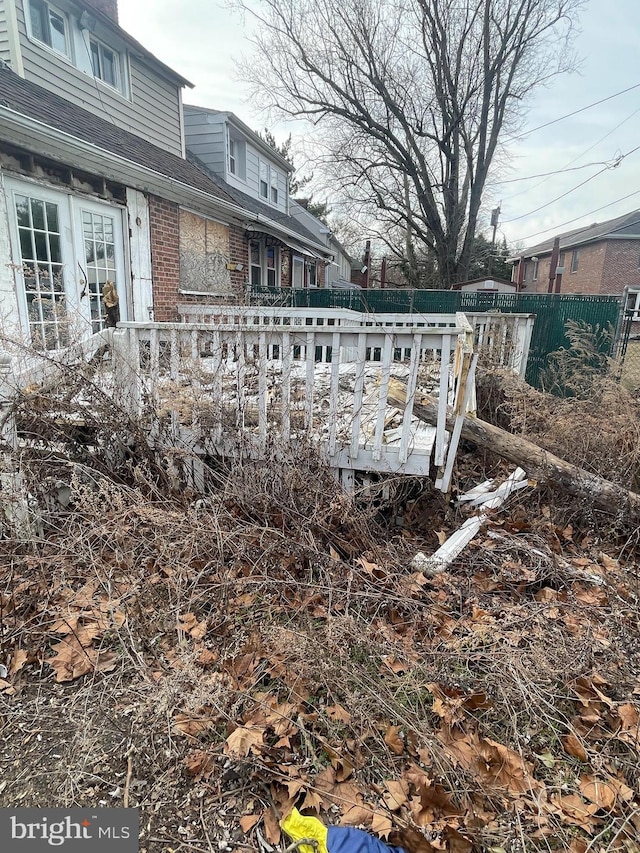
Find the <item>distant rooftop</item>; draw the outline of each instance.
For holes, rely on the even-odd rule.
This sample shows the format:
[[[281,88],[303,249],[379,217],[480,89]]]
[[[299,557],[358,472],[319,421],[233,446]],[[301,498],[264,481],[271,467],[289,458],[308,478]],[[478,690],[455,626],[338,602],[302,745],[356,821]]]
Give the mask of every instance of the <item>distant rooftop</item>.
[[[559,239],[561,250],[605,239],[619,239],[640,238],[640,209],[600,223],[596,223],[556,235]],[[550,254],[553,247],[554,239],[553,237],[526,249],[521,254],[528,258],[538,255]]]

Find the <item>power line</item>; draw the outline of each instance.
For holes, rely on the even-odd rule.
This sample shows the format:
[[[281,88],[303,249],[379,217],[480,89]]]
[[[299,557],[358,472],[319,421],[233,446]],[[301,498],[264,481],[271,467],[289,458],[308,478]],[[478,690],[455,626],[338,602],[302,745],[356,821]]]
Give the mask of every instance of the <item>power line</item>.
[[[516,136],[511,137],[506,141],[516,141],[525,137],[532,133],[553,125],[581,113],[585,111],[636,89],[640,87],[639,83],[601,99],[569,113],[535,127],[527,130]]]
[[[558,172],[568,171],[571,166],[595,148],[602,142],[610,136],[632,118],[640,111],[640,106],[624,119],[577,156],[563,166]],[[547,182],[548,178],[546,178],[533,186],[522,190],[507,197],[504,201],[510,201],[526,193],[529,193],[538,188]],[[507,183],[505,182],[496,182],[499,183]],[[550,176],[554,173],[549,173]],[[529,176],[532,178],[536,176]]]
[[[504,225],[526,218],[546,208],[577,190],[596,178],[604,172],[608,170],[608,166],[570,189],[555,198],[533,210],[521,215],[502,222],[501,224]]]
[[[604,172],[617,167],[622,163],[624,159],[640,149],[640,144],[625,154],[621,154],[612,165],[606,167],[570,189],[563,193],[559,196],[533,210],[514,218],[502,222],[502,226],[528,217],[546,208],[582,187],[599,176]]]
[[[521,240],[527,240],[559,229],[578,221],[586,216],[590,216],[614,205],[640,194],[640,190],[636,190],[631,193],[583,214],[570,220],[564,222],[543,230],[521,238]],[[572,236],[576,236],[581,233],[590,229],[593,225],[589,225],[579,230]],[[640,222],[640,219],[630,223],[626,223],[623,227],[629,227]],[[611,233],[622,229],[614,229]]]
[[[565,167],[558,170],[545,173],[541,173],[528,176],[493,182],[497,185],[501,185],[525,181],[542,177],[548,177],[573,171],[581,170],[585,168],[597,166],[608,166],[607,161],[598,161],[571,168]],[[527,192],[531,190],[526,190],[523,192]]]

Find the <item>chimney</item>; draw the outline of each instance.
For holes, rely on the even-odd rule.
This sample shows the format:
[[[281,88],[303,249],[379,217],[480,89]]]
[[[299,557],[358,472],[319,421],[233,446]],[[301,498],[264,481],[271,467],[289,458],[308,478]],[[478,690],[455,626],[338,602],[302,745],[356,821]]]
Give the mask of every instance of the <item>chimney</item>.
[[[112,19],[114,22],[118,23],[118,5],[117,0],[82,0],[85,6],[95,9]]]

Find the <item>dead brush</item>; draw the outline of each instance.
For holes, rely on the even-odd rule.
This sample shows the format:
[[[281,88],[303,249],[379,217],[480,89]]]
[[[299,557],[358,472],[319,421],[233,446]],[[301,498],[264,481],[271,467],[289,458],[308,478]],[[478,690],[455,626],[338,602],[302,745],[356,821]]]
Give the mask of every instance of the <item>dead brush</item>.
[[[46,520],[42,536],[29,542],[1,541],[0,634],[10,690],[1,689],[4,802],[42,805],[129,804],[140,808],[148,853],[179,847],[209,849],[209,826],[223,845],[252,846],[256,821],[276,846],[274,811],[305,804],[331,822],[355,820],[405,843],[408,853],[495,848],[541,850],[584,850],[600,831],[623,838],[637,828],[637,740],[634,736],[638,659],[637,580],[633,570],[556,534],[548,518],[536,519],[535,534],[523,535],[497,513],[494,532],[465,553],[453,570],[430,579],[408,569],[415,548],[409,538],[394,537],[340,490],[311,447],[272,444],[265,464],[240,453],[241,463],[220,460],[208,467],[206,494],[175,488],[166,473],[166,445],[138,459],[109,456],[110,436],[127,436],[127,422],[96,393],[90,417],[102,426],[89,445],[75,435],[76,426],[53,416],[47,423],[55,431],[17,459],[26,491]],[[614,803],[596,806],[583,821],[595,780],[618,786]],[[66,506],[52,489],[59,480],[70,489]],[[53,412],[64,395],[52,396]]]
[[[508,412],[513,430],[527,436],[562,458],[632,490],[640,489],[640,402],[621,386],[609,379],[598,379],[592,386],[592,397],[588,400],[573,398],[562,399],[543,394],[523,385],[511,384],[506,390],[505,408]]]

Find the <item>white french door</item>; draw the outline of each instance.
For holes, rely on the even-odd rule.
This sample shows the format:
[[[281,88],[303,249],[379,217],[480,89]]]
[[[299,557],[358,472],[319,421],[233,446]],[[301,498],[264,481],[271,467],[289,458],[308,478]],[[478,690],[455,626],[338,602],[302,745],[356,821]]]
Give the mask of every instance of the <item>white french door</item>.
[[[122,215],[120,209],[110,205],[91,201],[30,182],[7,179],[6,184],[18,307],[22,327],[33,346],[44,349],[57,349],[100,330],[106,323],[105,309],[102,300],[102,289],[107,280],[113,282],[119,297],[121,319],[126,319],[127,311]]]
[[[82,268],[82,278],[85,282],[84,293],[81,292],[80,309],[82,316],[91,327],[91,334],[99,331],[106,326],[106,315],[102,297],[104,286],[109,281],[115,286],[119,301],[120,319],[126,319],[126,297],[122,224],[122,213],[118,210],[106,205],[90,202],[83,199],[74,199],[75,217],[77,230],[78,266]]]

